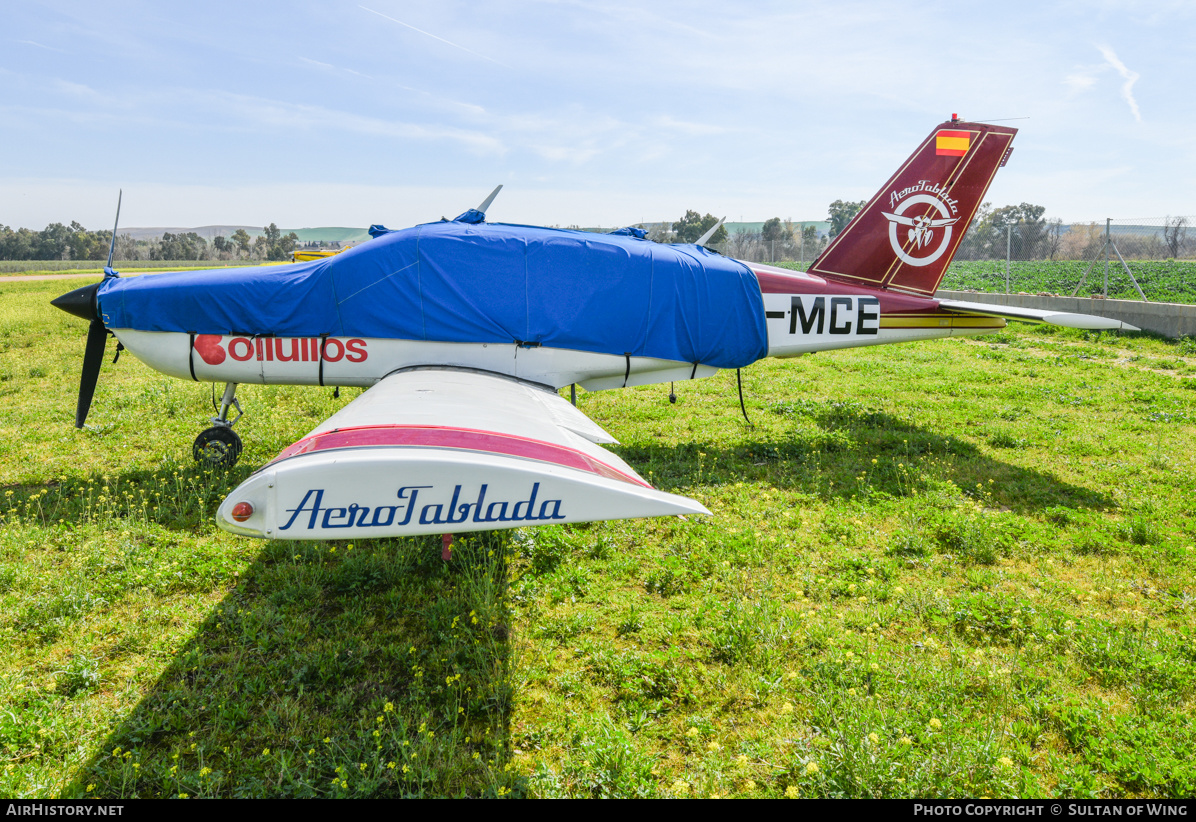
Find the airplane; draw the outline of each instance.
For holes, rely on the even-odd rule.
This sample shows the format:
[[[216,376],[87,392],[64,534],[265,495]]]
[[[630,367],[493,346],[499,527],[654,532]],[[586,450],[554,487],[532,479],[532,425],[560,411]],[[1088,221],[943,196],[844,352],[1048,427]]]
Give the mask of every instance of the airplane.
[[[698,244],[659,244],[634,227],[605,234],[487,222],[485,214],[498,191],[458,217],[396,230],[371,226],[371,240],[329,258],[285,266],[122,277],[107,264],[103,281],[62,295],[52,304],[89,321],[75,426],[86,421],[108,335],[151,368],[176,378],[225,384],[217,416],[194,442],[194,457],[205,464],[231,466],[240,455],[238,386],[244,383],[366,387],[366,391],[238,485],[217,509],[217,524],[233,534],[270,539],[329,539],[442,534],[447,558],[455,533],[537,525],[710,512],[697,500],[656,490],[626,462],[602,446],[617,441],[575,407],[576,385],[591,391],[704,378],[769,357],[788,358],[817,351],[996,332],[1012,319],[1082,328],[1138,330],[1120,321],[1100,317],[935,298],[936,290],[998,169],[1007,163],[1016,129],[953,117],[932,131],[804,273],[731,259]],[[572,385],[573,403],[557,393]]]
[[[333,250],[296,250],[292,252],[292,262],[305,262],[328,258],[344,252],[354,246],[346,246]]]

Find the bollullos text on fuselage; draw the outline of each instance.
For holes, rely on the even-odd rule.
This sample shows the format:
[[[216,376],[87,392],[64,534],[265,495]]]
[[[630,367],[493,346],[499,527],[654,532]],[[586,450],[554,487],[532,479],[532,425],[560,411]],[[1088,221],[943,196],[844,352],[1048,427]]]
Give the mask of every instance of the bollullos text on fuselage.
[[[368,358],[367,342],[360,338],[342,339],[334,337],[257,337],[235,336],[227,339],[219,335],[198,334],[194,339],[194,351],[209,365],[220,365],[230,358],[237,362],[255,361],[260,362],[338,362],[342,360],[352,363],[365,362]]]
[[[395,494],[400,504],[370,506],[353,502],[347,505],[323,506],[325,490],[309,488],[297,508],[285,510],[291,516],[279,530],[288,531],[302,515],[307,515],[307,530],[348,528],[403,527],[410,525],[453,525],[467,522],[478,523],[533,522],[567,519],[561,512],[562,499],[539,500],[540,482],[535,482],[527,498],[518,501],[488,499],[488,484],[481,484],[474,501],[462,502],[462,485],[456,485],[448,502],[430,502],[420,505],[419,496],[422,490],[426,499],[434,494],[435,486],[401,486]]]

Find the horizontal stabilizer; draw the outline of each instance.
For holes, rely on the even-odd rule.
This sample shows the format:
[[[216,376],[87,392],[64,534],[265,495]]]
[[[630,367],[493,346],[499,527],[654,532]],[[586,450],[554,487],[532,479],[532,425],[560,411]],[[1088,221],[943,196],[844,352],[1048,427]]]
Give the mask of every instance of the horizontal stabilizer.
[[[999,317],[1030,322],[1051,324],[1064,327],[1091,330],[1113,330],[1138,331],[1142,329],[1120,320],[1093,315],[983,303],[939,299],[939,304],[944,309]]]

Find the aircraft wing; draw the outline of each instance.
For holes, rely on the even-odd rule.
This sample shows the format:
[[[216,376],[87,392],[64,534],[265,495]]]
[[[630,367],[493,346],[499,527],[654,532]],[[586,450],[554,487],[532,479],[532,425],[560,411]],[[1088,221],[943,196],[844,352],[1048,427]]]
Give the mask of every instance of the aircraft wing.
[[[1047,323],[1072,328],[1095,330],[1114,330],[1137,331],[1142,329],[1120,320],[1092,315],[982,303],[941,299],[937,299],[942,309],[1040,323]]]
[[[277,539],[334,539],[457,533],[558,523],[711,512],[694,500],[654,489],[619,457],[598,444],[617,442],[552,389],[488,373],[450,368],[422,368],[390,374],[247,479],[227,497],[216,514],[219,526],[236,534]]]

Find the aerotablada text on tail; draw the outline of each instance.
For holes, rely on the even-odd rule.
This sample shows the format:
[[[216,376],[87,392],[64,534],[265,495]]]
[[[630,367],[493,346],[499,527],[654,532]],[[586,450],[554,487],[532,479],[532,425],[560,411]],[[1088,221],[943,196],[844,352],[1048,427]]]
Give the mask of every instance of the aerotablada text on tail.
[[[242,383],[369,387],[365,392],[236,487],[217,511],[220,527],[244,535],[284,540],[455,533],[532,525],[709,512],[697,501],[656,490],[603,444],[616,441],[555,392],[575,383],[591,391],[707,377],[767,357],[789,357],[814,351],[993,332],[1011,318],[1096,329],[1130,328],[1105,318],[936,299],[934,294],[997,170],[1009,156],[1015,129],[953,120],[936,127],[804,274],[730,259],[696,245],[667,245],[648,241],[640,228],[602,234],[485,222],[491,198],[456,218],[393,231],[374,225],[370,241],[335,256],[291,265],[122,278],[108,266],[102,281],[61,296],[53,304],[90,321],[75,424],[85,422],[109,334],[151,368],[180,379],[226,384],[218,416],[194,444],[197,459],[232,465],[242,447],[233,429],[237,386]]]

